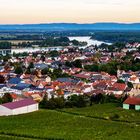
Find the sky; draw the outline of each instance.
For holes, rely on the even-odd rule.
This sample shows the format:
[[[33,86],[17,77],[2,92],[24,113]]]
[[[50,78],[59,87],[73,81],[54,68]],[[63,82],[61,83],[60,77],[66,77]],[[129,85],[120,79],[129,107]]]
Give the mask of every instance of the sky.
[[[70,23],[68,22],[75,23],[85,23],[106,22],[121,22],[129,23],[140,22],[140,0],[0,0],[0,24],[11,24],[42,23],[56,23],[65,22]]]

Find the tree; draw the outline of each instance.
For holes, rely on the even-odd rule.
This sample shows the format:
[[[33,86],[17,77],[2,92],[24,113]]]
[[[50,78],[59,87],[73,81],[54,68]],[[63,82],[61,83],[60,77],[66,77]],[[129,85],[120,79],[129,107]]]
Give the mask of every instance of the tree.
[[[0,42],[0,48],[3,49],[11,49],[11,43],[9,42]]]
[[[47,108],[47,100],[48,102],[47,94],[45,94],[42,101],[41,101],[39,105],[41,109],[42,108]]]
[[[66,61],[65,64],[67,67],[73,67],[72,63],[68,61]]]
[[[97,72],[99,71],[99,65],[98,64],[95,64],[91,65],[87,65],[83,67],[88,71],[92,71]]]
[[[34,68],[34,64],[35,63],[31,62],[28,67],[30,69]]]
[[[2,103],[8,103],[13,101],[12,97],[11,97],[10,93],[5,93],[2,98]]]
[[[6,81],[5,80],[4,76],[0,75],[0,84],[2,84]]]
[[[0,104],[4,103],[3,102],[1,96],[0,99]]]
[[[44,63],[45,59],[45,56],[43,55],[41,55],[41,59]]]
[[[72,63],[75,67],[80,68],[82,68],[82,61],[79,59],[76,60]]]
[[[80,45],[79,42],[80,41],[74,40],[71,41],[73,45],[78,46]]]
[[[117,83],[125,83],[122,79],[118,79]]]
[[[67,37],[61,37],[57,39],[60,41],[58,42],[70,42],[69,38]]]
[[[60,109],[65,107],[65,101],[63,97],[57,97],[59,98],[54,98],[53,100],[55,103],[55,107]]]
[[[49,69],[47,68],[46,68],[41,71],[42,75],[45,75],[50,73]]]
[[[127,85],[129,88],[133,88],[133,84],[130,82],[128,82]]]
[[[43,99],[40,103],[40,108],[53,109],[59,108],[60,109],[65,107],[65,101],[63,97],[53,98],[52,96],[52,98],[48,100],[48,99],[46,94]]]
[[[15,69],[15,73],[18,74],[22,74],[23,72],[23,70],[21,66],[17,66]]]
[[[84,95],[73,95],[69,97],[68,98],[68,99],[66,103],[67,108],[68,107],[80,107],[78,108],[83,107],[85,107],[87,102]],[[68,106],[68,105],[69,105],[70,106]]]
[[[52,51],[49,53],[50,57],[58,57],[59,56],[59,52],[55,50],[56,51]]]

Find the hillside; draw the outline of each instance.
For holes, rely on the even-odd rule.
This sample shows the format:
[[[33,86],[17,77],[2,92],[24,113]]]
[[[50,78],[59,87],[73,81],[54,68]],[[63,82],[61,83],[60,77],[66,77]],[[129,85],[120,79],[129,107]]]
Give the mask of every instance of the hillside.
[[[127,24],[123,23],[97,23],[85,24],[69,23],[49,23],[47,24],[25,24],[17,25],[19,24],[11,25],[0,25],[0,31],[25,31],[23,30],[30,31],[32,30],[37,31],[57,31],[74,30],[140,30],[140,23]]]
[[[76,109],[52,110],[42,110],[29,114],[17,116],[5,117],[0,117],[0,139],[5,140],[41,140],[39,139],[46,140],[62,140],[66,139],[73,140],[113,140],[123,139],[132,140],[139,140],[140,134],[140,129],[139,112],[131,111],[127,111],[122,109],[115,104],[105,104],[101,105],[93,105],[95,106],[80,109]]]

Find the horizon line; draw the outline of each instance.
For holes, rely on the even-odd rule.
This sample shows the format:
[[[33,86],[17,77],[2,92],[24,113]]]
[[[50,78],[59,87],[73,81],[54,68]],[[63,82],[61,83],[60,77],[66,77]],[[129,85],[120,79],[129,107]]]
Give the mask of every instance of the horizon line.
[[[128,25],[131,24],[129,25],[134,24],[140,24],[140,22],[112,22],[108,21],[106,22],[87,22],[83,23],[77,22],[46,22],[42,23],[44,22],[40,23],[8,23],[0,24],[1,25],[34,25],[41,24],[39,25],[46,24],[80,24],[78,25],[83,24],[99,24],[100,23],[105,24],[109,23],[114,24],[124,24]]]

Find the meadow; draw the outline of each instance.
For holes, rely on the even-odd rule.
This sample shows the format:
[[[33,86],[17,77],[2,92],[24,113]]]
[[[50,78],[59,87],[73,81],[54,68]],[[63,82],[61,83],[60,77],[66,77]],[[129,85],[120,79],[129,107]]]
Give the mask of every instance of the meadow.
[[[57,110],[42,110],[32,113],[23,115],[15,116],[4,117],[0,117],[0,140],[57,140],[113,140],[139,140],[140,134],[140,120],[139,122],[140,117],[139,112],[134,111],[130,110],[124,110],[116,104],[102,104],[100,105],[93,105],[92,107],[80,108],[67,109]]]

